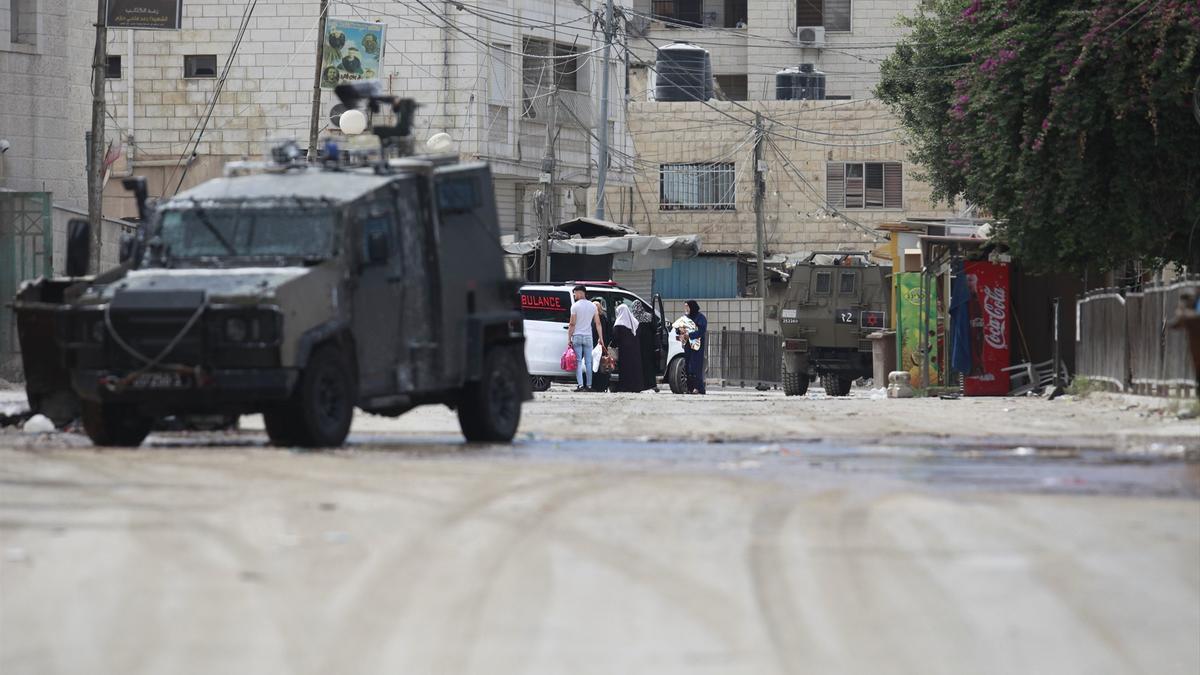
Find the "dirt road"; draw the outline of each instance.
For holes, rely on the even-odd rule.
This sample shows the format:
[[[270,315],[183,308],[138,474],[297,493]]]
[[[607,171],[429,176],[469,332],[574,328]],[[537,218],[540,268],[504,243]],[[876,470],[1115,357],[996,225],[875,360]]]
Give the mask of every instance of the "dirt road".
[[[759,394],[621,399],[553,392],[528,407],[522,441],[510,449],[461,445],[451,416],[435,408],[396,420],[362,418],[347,450],[304,454],[262,447],[262,434],[159,434],[142,450],[94,452],[73,436],[0,435],[0,673],[20,673],[871,673],[1196,673],[1200,668],[1200,475],[1194,462],[1084,448],[1103,437],[1185,446],[1189,423],[1113,402],[1065,402],[1049,417],[1036,401],[952,402],[976,421],[957,436],[939,438],[920,402],[752,399]],[[1017,422],[1047,441],[1034,447],[995,447],[989,440]],[[746,411],[796,404],[800,411],[789,421],[765,423]],[[728,428],[720,443],[697,442]]]

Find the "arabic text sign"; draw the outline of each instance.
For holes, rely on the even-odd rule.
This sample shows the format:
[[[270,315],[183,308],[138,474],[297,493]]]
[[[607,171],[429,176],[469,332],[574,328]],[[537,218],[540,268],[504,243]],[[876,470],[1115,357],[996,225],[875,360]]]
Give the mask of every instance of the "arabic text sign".
[[[111,28],[179,30],[182,13],[182,0],[107,0],[105,25]]]

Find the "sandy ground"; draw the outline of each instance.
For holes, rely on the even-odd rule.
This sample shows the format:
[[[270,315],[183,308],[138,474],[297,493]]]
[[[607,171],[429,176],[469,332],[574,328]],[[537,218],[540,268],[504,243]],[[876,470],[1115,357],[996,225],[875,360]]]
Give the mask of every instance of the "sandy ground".
[[[1109,468],[1110,458],[1151,451],[1159,458],[1110,468],[1195,485],[1198,465],[1179,457],[1200,434],[1196,420],[1179,420],[1159,403],[1113,397],[1048,402],[1036,399],[898,401],[803,399],[733,390],[700,397],[582,394],[553,390],[526,408],[520,443],[512,448],[464,446],[453,415],[433,407],[394,420],[361,416],[348,449],[326,454],[264,448],[253,417],[238,434],[155,434],[145,449],[96,452],[76,435],[0,433],[0,673],[746,673],[913,673],[1196,674],[1200,669],[1200,501],[1194,495],[1151,498],[1102,485],[1090,490],[1026,489],[1015,483],[947,484],[938,467],[1005,468],[1052,477]],[[971,453],[930,457],[929,447],[985,447],[1035,442],[1035,454],[980,465]],[[1044,447],[1105,446],[1097,455],[1038,454]],[[878,453],[854,447],[900,443],[882,464]],[[788,454],[793,441],[828,453]]]

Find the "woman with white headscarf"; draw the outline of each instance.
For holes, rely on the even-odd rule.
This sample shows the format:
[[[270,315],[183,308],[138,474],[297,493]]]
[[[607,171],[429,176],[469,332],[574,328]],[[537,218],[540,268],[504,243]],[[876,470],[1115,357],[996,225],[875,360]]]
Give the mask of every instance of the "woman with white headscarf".
[[[638,322],[627,305],[622,303],[618,305],[614,329],[617,352],[617,370],[619,378],[616,390],[624,392],[639,392],[646,388],[643,379],[640,345],[637,336]]]

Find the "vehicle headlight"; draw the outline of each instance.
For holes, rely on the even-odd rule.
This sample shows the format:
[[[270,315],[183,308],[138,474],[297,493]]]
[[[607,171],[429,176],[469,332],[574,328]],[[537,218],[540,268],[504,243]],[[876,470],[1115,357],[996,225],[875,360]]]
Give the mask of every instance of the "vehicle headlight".
[[[247,338],[249,330],[247,322],[244,318],[238,317],[231,317],[226,320],[224,326],[224,334],[227,340],[231,342],[244,342]]]

